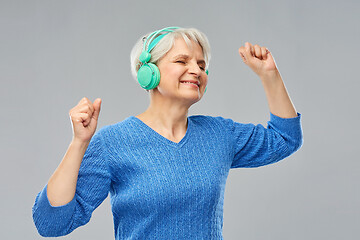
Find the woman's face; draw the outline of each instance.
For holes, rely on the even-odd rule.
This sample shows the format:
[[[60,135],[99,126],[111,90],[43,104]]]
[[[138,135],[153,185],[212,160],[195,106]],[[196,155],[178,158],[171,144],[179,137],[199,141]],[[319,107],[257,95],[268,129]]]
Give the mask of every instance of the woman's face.
[[[205,62],[201,47],[198,43],[192,41],[192,45],[189,48],[183,38],[179,38],[175,40],[174,45],[167,54],[158,61],[157,65],[160,71],[161,79],[157,89],[163,96],[176,99],[181,99],[181,101],[192,104],[200,100],[204,93],[208,78],[205,72]]]

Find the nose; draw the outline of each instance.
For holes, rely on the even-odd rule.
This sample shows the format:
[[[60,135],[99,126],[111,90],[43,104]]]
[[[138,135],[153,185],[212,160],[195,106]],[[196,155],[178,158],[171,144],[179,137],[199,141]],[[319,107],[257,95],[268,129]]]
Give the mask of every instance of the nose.
[[[190,74],[196,75],[197,78],[200,77],[201,71],[202,71],[198,64],[195,62],[190,62],[192,63],[188,64],[188,70]]]

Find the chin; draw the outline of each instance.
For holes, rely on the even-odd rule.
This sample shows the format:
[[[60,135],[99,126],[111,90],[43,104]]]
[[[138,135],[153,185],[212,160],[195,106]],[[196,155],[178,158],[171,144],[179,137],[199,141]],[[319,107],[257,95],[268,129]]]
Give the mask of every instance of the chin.
[[[200,94],[199,92],[197,96],[195,94],[191,94],[191,95],[190,97],[190,93],[187,97],[185,96],[182,97],[187,100],[192,104],[196,103],[200,101],[202,97]]]
[[[191,103],[189,104],[193,104],[201,100],[202,96],[200,92],[201,91],[181,91],[176,93],[171,91],[164,91],[164,89],[158,88],[155,90],[161,95],[166,98],[175,99],[182,100],[180,101]]]

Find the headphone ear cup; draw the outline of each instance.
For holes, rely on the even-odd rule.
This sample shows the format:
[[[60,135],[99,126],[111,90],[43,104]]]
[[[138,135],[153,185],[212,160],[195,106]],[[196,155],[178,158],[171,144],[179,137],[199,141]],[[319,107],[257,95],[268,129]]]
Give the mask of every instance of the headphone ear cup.
[[[155,64],[151,63],[146,63],[140,67],[137,73],[137,79],[142,88],[149,90],[153,89],[157,87],[160,81],[160,72],[158,68]]]

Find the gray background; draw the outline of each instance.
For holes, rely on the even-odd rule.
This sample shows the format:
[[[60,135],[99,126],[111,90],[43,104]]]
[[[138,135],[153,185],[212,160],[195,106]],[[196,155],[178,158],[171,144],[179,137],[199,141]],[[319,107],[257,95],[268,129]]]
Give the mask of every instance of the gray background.
[[[143,112],[148,106],[148,95],[131,77],[129,55],[134,42],[143,34],[167,26],[196,27],[208,35],[212,49],[208,90],[202,100],[190,108],[190,115],[199,114],[228,117],[240,122],[267,123],[269,116],[267,103],[260,79],[242,62],[237,49],[247,41],[268,47],[275,58],[289,92],[298,112],[302,113],[304,144],[301,150],[285,160],[273,165],[254,169],[232,169],[227,182],[224,209],[224,239],[359,239],[360,207],[359,177],[360,163],[356,148],[359,143],[359,42],[359,1],[238,1],[158,1],[89,1],[25,1],[2,0],[0,4],[1,42],[0,46],[1,170],[0,239],[41,239],[32,223],[31,210],[36,194],[42,189],[62,158],[72,138],[72,131],[68,113],[84,95],[92,101],[101,96],[103,102],[98,128],[121,121],[127,117]],[[94,213],[90,222],[62,239],[113,239],[113,224],[108,197]]]

